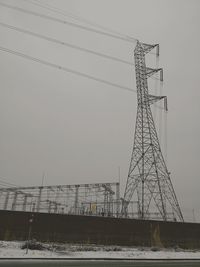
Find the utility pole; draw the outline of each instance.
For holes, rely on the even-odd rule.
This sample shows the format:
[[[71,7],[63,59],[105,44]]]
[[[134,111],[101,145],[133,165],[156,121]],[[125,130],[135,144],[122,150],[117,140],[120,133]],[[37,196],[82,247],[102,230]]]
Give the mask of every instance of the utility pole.
[[[26,254],[28,254],[29,245],[31,238],[32,226],[34,215],[35,214],[31,214],[31,217],[29,218],[28,225],[28,234],[27,239],[26,250]]]
[[[195,223],[196,222],[195,213],[194,207],[192,210],[193,218],[193,222]]]

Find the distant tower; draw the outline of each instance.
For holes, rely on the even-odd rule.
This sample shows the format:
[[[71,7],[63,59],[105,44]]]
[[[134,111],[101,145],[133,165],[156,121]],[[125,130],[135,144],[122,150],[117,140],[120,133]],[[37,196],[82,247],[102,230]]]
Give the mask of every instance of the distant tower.
[[[177,200],[169,174],[161,150],[154,122],[150,105],[162,99],[165,99],[165,108],[167,111],[166,96],[157,96],[149,95],[148,90],[148,84],[147,79],[156,72],[160,72],[160,77],[163,81],[163,74],[162,69],[157,69],[147,68],[145,62],[145,54],[149,53],[153,48],[157,48],[157,54],[159,54],[159,44],[151,45],[145,44],[138,41],[134,51],[135,66],[136,72],[137,100],[137,112],[135,132],[133,149],[127,181],[122,206],[122,216],[127,217],[129,204],[132,199],[136,200],[138,204],[138,218],[143,219],[151,219],[153,214],[165,221],[173,219],[176,220],[183,221],[183,216]]]

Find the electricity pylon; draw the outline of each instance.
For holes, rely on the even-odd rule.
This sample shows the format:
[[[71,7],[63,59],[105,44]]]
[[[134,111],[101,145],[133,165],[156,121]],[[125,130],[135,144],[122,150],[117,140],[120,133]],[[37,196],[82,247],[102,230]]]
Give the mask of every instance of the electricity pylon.
[[[149,95],[148,90],[148,78],[156,72],[160,72],[160,77],[163,81],[163,74],[162,69],[157,69],[147,68],[145,62],[145,55],[155,48],[157,49],[157,54],[159,54],[159,44],[151,45],[142,43],[138,41],[135,48],[134,53],[136,75],[137,97],[137,112],[135,132],[133,149],[124,196],[122,204],[122,217],[127,217],[128,213],[128,205],[133,198],[137,199],[138,207],[138,218],[143,219],[147,219],[151,218],[151,213],[158,214],[161,219],[165,221],[172,219],[169,214],[173,215],[173,219],[176,220],[183,221],[183,216],[170,178],[170,174],[167,169],[161,150],[150,105],[164,98],[165,108],[167,110],[166,96],[157,96]]]

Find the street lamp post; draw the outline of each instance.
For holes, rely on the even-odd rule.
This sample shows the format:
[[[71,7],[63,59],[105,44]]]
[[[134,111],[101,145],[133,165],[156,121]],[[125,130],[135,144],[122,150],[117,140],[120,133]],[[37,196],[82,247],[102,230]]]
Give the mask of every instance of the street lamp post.
[[[28,254],[29,243],[31,238],[31,234],[32,228],[33,219],[34,215],[32,213],[31,216],[29,220],[29,227],[28,232],[27,243],[26,250],[26,254]]]

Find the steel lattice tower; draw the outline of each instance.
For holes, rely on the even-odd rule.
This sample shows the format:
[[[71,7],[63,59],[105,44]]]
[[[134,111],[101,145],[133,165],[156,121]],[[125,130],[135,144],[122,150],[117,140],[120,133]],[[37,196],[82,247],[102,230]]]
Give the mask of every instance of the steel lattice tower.
[[[132,198],[135,197],[138,204],[138,218],[145,219],[151,218],[151,212],[157,213],[161,219],[166,221],[170,219],[169,214],[173,214],[173,219],[183,221],[183,216],[179,205],[176,196],[161,150],[150,106],[161,99],[167,97],[149,95],[148,90],[148,77],[157,72],[160,72],[162,81],[162,69],[157,69],[147,68],[145,62],[145,55],[150,52],[153,48],[157,47],[157,53],[159,53],[159,45],[150,45],[142,43],[138,41],[134,51],[135,66],[136,72],[137,98],[138,105],[133,149],[124,196],[122,206],[122,216],[127,218],[128,210],[128,206]]]

